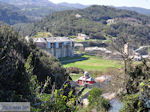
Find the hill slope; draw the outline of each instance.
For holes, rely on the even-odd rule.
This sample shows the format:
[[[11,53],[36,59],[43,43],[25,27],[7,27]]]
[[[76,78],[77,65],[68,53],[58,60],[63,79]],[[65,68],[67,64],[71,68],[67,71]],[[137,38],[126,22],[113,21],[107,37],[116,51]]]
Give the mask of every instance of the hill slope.
[[[99,6],[96,5],[80,10],[72,10],[57,12],[54,13],[41,20],[36,22],[33,24],[27,25],[26,28],[22,26],[21,30],[23,31],[21,32],[27,35],[34,35],[39,32],[50,32],[52,35],[57,36],[71,36],[76,35],[79,33],[83,33],[87,34],[90,38],[91,39],[98,39],[103,41],[110,42],[110,38],[115,38],[122,37],[122,35],[127,35],[126,39],[132,43],[132,45],[137,46],[142,45],[149,44],[150,40],[150,17],[143,15],[137,13],[132,11],[120,10],[113,8],[105,6]],[[81,15],[79,16],[81,17],[77,16],[76,15]]]
[[[24,23],[29,22],[29,19],[27,17],[20,13],[19,9],[16,7],[12,5],[7,4],[0,2],[0,21],[4,22],[11,25],[18,23]]]
[[[70,7],[77,9],[83,9],[87,7],[89,7],[81,4],[75,3],[77,4],[72,4],[64,2],[62,3],[56,4],[59,6],[68,7],[72,8]]]
[[[117,8],[126,10],[133,11],[143,14],[150,16],[150,9],[141,8],[137,7],[117,7]]]
[[[41,19],[41,18],[46,16],[56,11],[59,11],[73,9],[81,9],[86,7],[86,6],[79,4],[69,4],[67,3],[55,4],[47,0],[4,0],[6,1],[1,0],[0,1],[10,4],[14,5],[20,9],[20,13],[24,14],[25,15],[31,19],[32,20]]]
[[[37,0],[7,0],[3,1],[5,0],[0,0],[2,2],[9,3],[7,4],[20,5],[31,4],[35,4],[42,5],[53,4],[47,0],[39,0],[41,1]]]
[[[117,37],[121,37],[121,35],[126,34],[128,35],[130,41],[133,43],[138,41],[139,43],[136,44],[140,45],[145,44],[149,44],[148,43],[150,39],[150,27],[149,29],[150,23],[150,17],[142,15],[132,11],[120,10],[114,8],[103,6],[92,6],[85,9],[79,10],[73,10],[57,12],[52,14],[41,20],[36,22],[32,25],[29,25],[27,28],[32,28],[28,32],[29,35],[34,35],[38,32],[40,32],[45,31],[50,32],[55,36],[69,36],[76,35],[79,33],[84,33],[86,34],[92,39],[108,40],[111,38]],[[78,14],[80,17],[75,16]],[[113,23],[109,23],[110,20]],[[27,29],[26,28],[22,28],[25,29]]]

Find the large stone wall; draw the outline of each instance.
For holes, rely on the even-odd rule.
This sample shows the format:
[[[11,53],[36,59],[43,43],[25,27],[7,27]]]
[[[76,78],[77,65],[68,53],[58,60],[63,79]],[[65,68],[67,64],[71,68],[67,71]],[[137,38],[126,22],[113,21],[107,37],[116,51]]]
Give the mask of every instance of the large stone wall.
[[[66,57],[70,56],[69,57],[74,55],[74,47],[71,43],[70,45],[71,42],[70,42],[65,45],[62,43],[60,43],[59,42],[59,47],[57,47],[56,48],[55,43],[51,43],[54,44],[50,47],[52,48],[46,48],[46,51],[54,55],[56,58]],[[61,44],[61,47],[60,45]]]

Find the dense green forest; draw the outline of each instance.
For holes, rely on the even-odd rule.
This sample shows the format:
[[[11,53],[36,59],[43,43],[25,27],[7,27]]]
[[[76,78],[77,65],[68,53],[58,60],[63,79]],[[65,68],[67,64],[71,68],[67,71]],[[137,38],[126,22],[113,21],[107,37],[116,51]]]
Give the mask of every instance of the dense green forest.
[[[47,0],[41,0],[40,2],[35,0],[5,0],[7,1],[0,0],[0,21],[2,21],[8,24],[12,25],[20,23],[25,23],[33,21],[38,20],[48,15],[53,13],[53,12],[72,9],[80,9],[85,7],[85,6],[78,4],[64,4],[66,3],[60,4],[55,4]]]
[[[86,34],[92,39],[108,40],[111,38],[120,37],[124,34],[128,35],[128,37],[127,37],[130,42],[134,42],[138,40],[138,45],[148,44],[150,39],[150,26],[149,28],[150,22],[150,17],[142,15],[132,11],[119,10],[117,9],[105,6],[95,6],[97,5],[80,10],[70,10],[66,11],[56,12],[48,16],[41,20],[29,25],[17,25],[16,24],[15,29],[20,29],[20,33],[24,34],[25,35],[34,35],[38,32],[47,31],[45,32],[50,32],[55,36],[69,36],[76,35],[79,33],[84,33]],[[107,20],[111,19],[115,19],[119,17],[119,21],[117,21],[111,24],[107,23]],[[82,16],[78,18],[74,15],[78,14]]]
[[[11,25],[18,23],[25,23],[29,22],[29,20],[25,15],[21,14],[18,8],[12,5],[7,4],[0,2],[0,21],[4,22]]]

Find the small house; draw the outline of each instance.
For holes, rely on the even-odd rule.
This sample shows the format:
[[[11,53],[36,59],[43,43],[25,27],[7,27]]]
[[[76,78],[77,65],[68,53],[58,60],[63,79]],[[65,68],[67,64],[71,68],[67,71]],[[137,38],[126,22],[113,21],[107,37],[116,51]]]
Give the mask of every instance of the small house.
[[[90,39],[89,38],[86,34],[79,33],[77,37],[77,39],[86,40]]]
[[[88,72],[86,72],[85,71],[84,76],[80,77],[78,80],[78,85],[82,86],[86,84],[88,84],[92,85],[96,82],[95,81],[92,77],[91,78]]]
[[[80,18],[83,17],[79,14],[76,14],[75,16],[76,18]]]

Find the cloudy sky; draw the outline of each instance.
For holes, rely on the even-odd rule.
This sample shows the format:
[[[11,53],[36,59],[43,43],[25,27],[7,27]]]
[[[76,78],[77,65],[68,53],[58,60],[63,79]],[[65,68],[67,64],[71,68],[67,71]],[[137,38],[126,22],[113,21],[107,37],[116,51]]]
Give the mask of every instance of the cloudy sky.
[[[78,3],[88,5],[95,4],[99,5],[97,4],[101,5],[105,5],[120,6],[125,6],[136,7],[140,7],[150,9],[150,0],[48,0],[51,1],[55,3],[67,2],[70,3]]]

